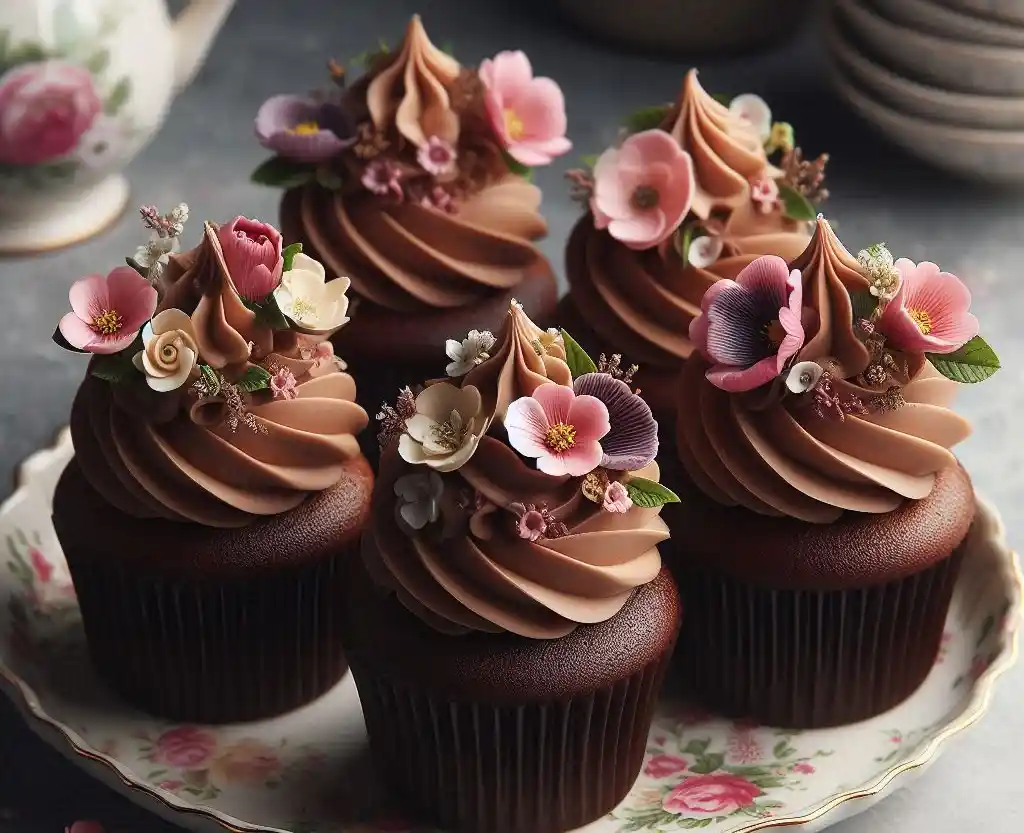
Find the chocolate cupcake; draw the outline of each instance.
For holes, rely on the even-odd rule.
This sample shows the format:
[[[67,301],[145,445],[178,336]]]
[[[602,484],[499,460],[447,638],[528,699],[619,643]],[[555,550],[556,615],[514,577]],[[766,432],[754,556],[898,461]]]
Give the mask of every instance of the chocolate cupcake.
[[[326,337],[348,318],[341,280],[326,285],[321,265],[290,247],[282,252],[280,233],[268,225],[239,218],[223,228],[207,223],[201,245],[187,253],[167,256],[181,233],[182,212],[162,218],[149,208],[143,214],[158,232],[126,267],[80,280],[71,289],[72,312],[63,319],[54,338],[64,347],[93,354],[89,373],[74,399],[70,424],[76,454],[55,489],[53,519],[76,589],[92,659],[99,676],[134,706],[169,720],[227,723],[264,717],[295,708],[329,689],[347,670],[338,637],[342,562],[358,557],[359,537],[368,516],[374,476],[355,439],[368,422],[366,412],[356,404],[354,379],[342,370]]]
[[[689,607],[678,664],[691,691],[714,709],[798,729],[860,721],[897,705],[920,685],[933,665],[975,507],[971,482],[949,449],[969,435],[969,424],[948,408],[959,382],[978,382],[998,368],[998,359],[979,335],[966,286],[934,264],[895,260],[881,244],[861,252],[859,262],[847,252],[821,217],[807,250],[789,264],[766,255],[708,291],[689,333],[697,348],[681,375],[677,442],[683,472],[673,481],[683,496],[668,519],[673,533],[672,565]]]
[[[279,155],[255,172],[257,181],[288,186],[281,203],[281,225],[289,239],[299,240],[334,273],[351,277],[360,316],[336,338],[337,350],[349,360],[368,402],[381,402],[404,385],[443,374],[447,360],[434,349],[450,334],[476,328],[498,330],[513,295],[538,322],[553,318],[557,292],[551,265],[531,242],[547,233],[539,189],[528,181],[529,169],[567,151],[563,95],[552,80],[535,77],[524,53],[504,52],[470,70],[430,42],[418,16],[413,17],[400,44],[365,57],[366,73],[348,87],[344,68],[332,62],[333,90],[316,100],[281,95],[267,101],[255,123],[262,142]]]
[[[706,289],[720,278],[732,278],[759,255],[774,254],[789,259],[798,256],[809,240],[808,222],[818,213],[815,205],[828,197],[822,181],[827,156],[805,162],[788,123],[774,123],[766,103],[754,94],[739,95],[727,106],[705,91],[691,69],[675,104],[641,110],[630,119],[627,139],[600,155],[592,170],[570,172],[575,194],[588,208],[571,233],[565,256],[570,292],[558,313],[589,350],[609,352],[611,344],[642,365],[637,380],[662,423],[671,425],[676,407],[675,378],[694,346],[686,333]]]
[[[414,813],[447,829],[483,833],[545,833],[579,827],[610,811],[625,796],[640,770],[660,682],[676,640],[681,615],[677,590],[657,551],[668,532],[659,515],[661,504],[677,498],[658,482],[657,427],[650,410],[621,375],[594,366],[569,336],[537,328],[514,303],[492,354],[454,383],[431,382],[413,400],[396,405],[384,429],[387,438],[361,563],[345,583],[343,640],[362,702],[375,766]]]

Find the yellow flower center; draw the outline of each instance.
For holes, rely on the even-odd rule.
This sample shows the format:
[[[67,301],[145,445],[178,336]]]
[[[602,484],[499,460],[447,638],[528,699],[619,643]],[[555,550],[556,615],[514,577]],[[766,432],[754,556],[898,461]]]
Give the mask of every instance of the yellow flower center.
[[[519,140],[525,134],[525,126],[523,121],[513,109],[504,109],[504,116],[506,132],[510,139]]]
[[[545,443],[548,448],[558,453],[563,452],[573,447],[576,441],[576,428],[572,425],[564,423],[557,423],[549,428],[545,437]]]
[[[316,305],[307,300],[302,298],[296,298],[292,305],[292,312],[294,317],[299,318],[305,318],[316,317],[317,314]]]
[[[911,309],[907,312],[921,332],[926,335],[930,333],[932,329],[932,321],[930,315],[924,310]]]
[[[320,127],[316,121],[306,121],[298,124],[289,130],[289,132],[299,135],[311,135],[320,132]]]
[[[123,317],[113,309],[104,310],[104,311],[93,319],[92,324],[93,329],[104,335],[111,335],[116,333],[123,327]]]

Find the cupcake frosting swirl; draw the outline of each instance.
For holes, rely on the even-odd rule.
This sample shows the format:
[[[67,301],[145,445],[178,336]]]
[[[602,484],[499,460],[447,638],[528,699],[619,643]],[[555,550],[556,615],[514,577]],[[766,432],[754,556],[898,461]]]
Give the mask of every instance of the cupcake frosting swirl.
[[[545,382],[572,383],[563,348],[552,335],[536,327],[513,305],[501,344],[491,357],[464,378],[462,387],[479,386],[488,428],[471,458],[459,470],[443,475],[444,489],[438,522],[418,531],[401,525],[394,485],[400,477],[423,470],[404,464],[394,445],[383,454],[372,514],[372,535],[364,536],[364,556],[370,572],[410,610],[434,628],[449,633],[508,631],[525,637],[545,639],[562,637],[579,625],[603,621],[618,613],[636,587],[653,580],[662,565],[656,546],[668,537],[667,527],[659,516],[660,508],[631,507],[627,512],[610,512],[583,496],[580,477],[548,475],[530,466],[503,441],[504,431],[500,416],[517,397],[528,396]],[[529,506],[542,510],[547,523],[564,525],[563,534],[530,540],[519,533],[520,518]],[[634,475],[658,480],[658,465],[652,462]]]
[[[388,310],[412,312],[465,306],[483,298],[503,294],[520,283],[524,275],[544,259],[530,240],[545,235],[548,227],[539,212],[541,191],[520,177],[510,175],[464,200],[453,215],[411,203],[385,204],[371,194],[332,192],[313,184],[286,193],[282,206],[282,226],[287,234],[304,240],[309,251],[334,273],[351,276],[353,289],[362,297]]]
[[[788,260],[802,253],[809,237],[805,223],[788,219],[780,212],[760,213],[751,200],[751,180],[780,177],[781,171],[770,164],[758,135],[703,89],[693,69],[687,74],[679,97],[661,125],[691,157],[695,176],[691,212],[701,220],[721,220],[722,255],[707,269],[683,262],[675,247],[667,243],[641,252],[628,248],[605,231],[596,229],[590,211],[575,225],[567,251],[567,271],[574,302],[599,331],[614,338],[624,352],[639,361],[662,367],[674,367],[691,354],[694,346],[686,334],[690,323],[700,312],[700,301],[707,287],[721,278],[731,278],[758,256],[774,253]]]
[[[784,515],[815,523],[832,522],[845,510],[873,513],[892,511],[906,499],[922,499],[931,492],[937,473],[956,462],[950,448],[970,434],[969,423],[949,408],[958,385],[940,374],[923,356],[903,354],[908,380],[900,388],[902,400],[898,408],[869,409],[867,413],[848,413],[843,420],[821,418],[800,398],[779,396],[777,391],[727,392],[712,384],[705,375],[711,364],[698,353],[685,364],[681,380],[677,432],[680,458],[694,482],[715,501],[770,515]],[[789,265],[801,271],[805,305],[817,315],[796,360],[815,362],[831,371],[837,395],[868,403],[879,393],[857,381],[869,364],[870,354],[856,333],[850,293],[867,293],[870,285],[859,265],[838,240],[825,220],[820,217],[807,250]]]
[[[243,526],[257,517],[288,511],[312,493],[333,486],[341,476],[345,462],[360,453],[355,435],[367,425],[367,414],[355,402],[355,382],[330,358],[312,358],[315,342],[293,333],[275,332],[259,324],[253,312],[243,304],[228,273],[214,226],[208,224],[202,245],[192,251],[173,257],[165,275],[166,289],[159,310],[176,309],[190,313],[194,337],[204,362],[228,382],[237,381],[254,364],[275,370],[287,369],[295,383],[294,398],[276,399],[267,391],[255,392],[247,408],[250,425],[231,424],[232,402],[228,391],[199,393],[193,386],[158,395],[143,384],[109,384],[91,376],[81,385],[72,409],[71,427],[75,450],[87,479],[113,506],[135,517],[189,521],[216,527]]]

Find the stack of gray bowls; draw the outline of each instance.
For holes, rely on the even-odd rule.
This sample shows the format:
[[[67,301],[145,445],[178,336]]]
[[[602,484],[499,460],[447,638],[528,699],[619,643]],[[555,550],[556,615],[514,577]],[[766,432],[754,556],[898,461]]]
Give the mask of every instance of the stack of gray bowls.
[[[835,0],[826,23],[832,81],[842,98],[876,129],[911,153],[939,167],[970,178],[1000,184],[1024,186],[1024,0]]]

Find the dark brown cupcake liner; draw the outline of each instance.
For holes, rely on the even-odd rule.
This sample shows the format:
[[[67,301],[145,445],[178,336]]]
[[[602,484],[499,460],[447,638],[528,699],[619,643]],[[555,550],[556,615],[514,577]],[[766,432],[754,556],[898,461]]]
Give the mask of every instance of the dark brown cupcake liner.
[[[352,670],[359,692],[375,765],[382,779],[424,820],[448,830],[469,833],[554,833],[583,826],[610,812],[626,796],[640,772],[660,686],[673,650],[669,650],[634,674],[588,694],[565,699],[511,706],[457,701],[402,687],[354,663]]]
[[[877,715],[899,704],[919,687],[934,665],[963,552],[963,545],[949,557],[916,574],[873,587],[826,591],[776,589],[738,580],[679,560],[674,569],[687,612],[674,663],[686,691],[706,706],[733,718],[748,718],[767,725],[795,728],[818,728],[855,722]]]
[[[151,575],[137,575],[117,565],[70,564],[92,660],[100,677],[129,703],[159,717],[178,721],[216,723],[252,720],[283,713],[310,701],[331,689],[348,668],[340,644],[337,600],[342,590],[341,559],[358,557],[358,553],[345,549],[318,562],[266,572],[257,577],[197,583]]]

